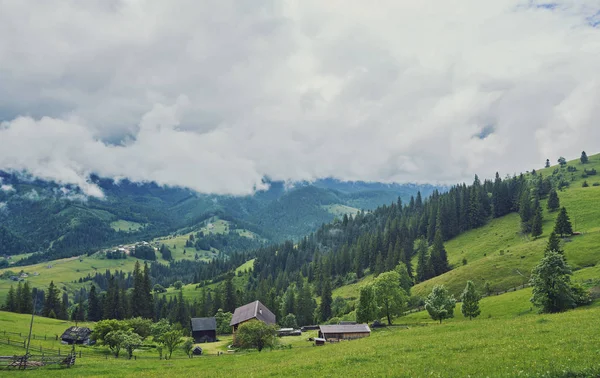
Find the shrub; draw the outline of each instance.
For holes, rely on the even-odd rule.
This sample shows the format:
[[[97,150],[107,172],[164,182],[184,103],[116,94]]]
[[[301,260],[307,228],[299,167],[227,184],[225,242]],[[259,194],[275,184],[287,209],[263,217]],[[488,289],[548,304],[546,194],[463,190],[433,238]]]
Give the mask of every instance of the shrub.
[[[463,266],[466,265],[467,265],[467,259],[465,258],[463,258],[462,261]]]
[[[593,186],[595,187],[600,186],[600,182],[595,182],[595,184],[594,182],[592,186]]]
[[[587,181],[584,180],[582,184],[582,187],[589,187],[589,183],[588,185]]]

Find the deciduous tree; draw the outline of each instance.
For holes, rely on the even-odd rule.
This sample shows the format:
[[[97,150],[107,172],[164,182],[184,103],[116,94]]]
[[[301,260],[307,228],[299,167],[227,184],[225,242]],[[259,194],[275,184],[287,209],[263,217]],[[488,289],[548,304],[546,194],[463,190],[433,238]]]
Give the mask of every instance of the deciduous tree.
[[[454,317],[454,310],[456,302],[453,296],[448,291],[444,285],[436,285],[428,296],[425,301],[425,307],[430,316],[433,320],[439,320],[440,324],[445,319]]]
[[[375,297],[379,310],[379,315],[386,318],[390,326],[393,318],[402,314],[408,299],[406,292],[400,287],[400,276],[396,271],[384,272],[376,278],[374,282]]]
[[[240,325],[236,333],[236,342],[241,348],[250,349],[256,349],[260,352],[265,348],[273,348],[276,344],[276,331],[274,326],[265,324],[264,322],[256,320],[251,320]]]

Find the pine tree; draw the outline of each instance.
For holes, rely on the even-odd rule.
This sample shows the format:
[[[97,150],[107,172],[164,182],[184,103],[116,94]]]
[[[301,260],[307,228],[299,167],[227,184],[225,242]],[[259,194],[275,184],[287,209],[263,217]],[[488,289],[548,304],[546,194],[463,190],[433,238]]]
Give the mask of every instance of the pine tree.
[[[431,278],[428,269],[427,263],[429,259],[428,256],[428,250],[427,245],[424,239],[420,239],[417,244],[417,262],[416,277],[418,282],[422,282],[430,278]]]
[[[572,235],[573,232],[571,223],[565,207],[562,207],[556,219],[554,231],[562,237],[565,235]]]
[[[80,321],[85,321],[85,307],[84,303],[83,296],[80,295],[78,303],[75,314],[75,320]]]
[[[560,245],[560,239],[556,232],[552,231],[549,238],[548,243],[545,250],[545,254],[552,251],[564,255],[564,251],[562,249]]]
[[[149,319],[153,319],[154,307],[154,299],[152,295],[152,289],[150,275],[150,269],[146,262],[144,264],[143,279],[143,300],[145,305],[143,311],[143,317]]]
[[[30,287],[28,282],[26,281],[23,286],[22,293],[21,291],[20,306],[20,312],[23,313],[28,314],[32,313],[33,309],[33,298],[32,291]]]
[[[234,312],[236,307],[235,289],[232,280],[231,276],[225,281],[224,294],[224,301],[223,305],[225,312]]]
[[[528,189],[525,189],[521,195],[520,203],[519,208],[519,212],[521,219],[521,231],[525,234],[531,233],[531,221],[533,213],[531,206],[531,201],[529,191]]]
[[[60,309],[60,305],[59,292],[52,280],[48,288],[45,298],[45,303],[42,311],[42,315],[46,317],[50,317],[51,311],[54,315],[54,319],[55,318]]]
[[[556,190],[552,189],[549,194],[549,195],[547,203],[547,207],[549,211],[554,211],[559,209],[560,207],[560,202]]]
[[[572,272],[563,255],[550,251],[545,255],[537,266],[533,269],[531,277],[531,283],[533,287],[533,295],[530,301],[543,312],[551,313],[563,311],[576,306],[576,302],[570,281],[570,277]]]
[[[439,229],[436,233],[430,255],[431,267],[433,268],[433,272],[434,276],[438,276],[450,270],[449,264],[446,251],[444,247],[441,232]]]
[[[88,319],[91,321],[96,321],[101,320],[102,315],[101,313],[101,309],[98,296],[97,297],[96,288],[92,283],[90,290],[88,298]]]
[[[584,164],[588,163],[589,161],[588,157],[585,151],[582,151],[580,159],[581,163]]]
[[[470,279],[461,295],[462,304],[461,311],[464,317],[469,317],[470,320],[480,315],[479,302],[481,296],[477,292],[473,283]]]
[[[134,267],[133,274],[132,272],[133,280],[133,289],[131,295],[131,311],[132,317],[143,317],[146,313],[146,305],[145,301],[146,297],[144,294],[144,279],[141,270],[139,261],[136,261]]]
[[[18,305],[14,287],[11,284],[8,294],[6,298],[5,307],[6,311],[13,312],[17,312],[18,308]]]
[[[15,312],[21,313],[21,308],[22,302],[21,304],[22,290],[22,283],[20,282],[18,282],[17,288],[15,294],[15,302],[16,300],[15,307]]]
[[[324,280],[320,306],[319,307],[319,313],[322,321],[324,322],[331,318],[332,313],[331,310],[332,298],[332,294],[331,281],[328,275]]]
[[[60,309],[58,314],[57,312],[57,318],[63,320],[68,320],[68,315],[69,302],[68,295],[65,291],[62,296],[62,300],[60,304]]]
[[[548,159],[546,159],[545,168],[549,168],[550,166],[550,160]]]
[[[535,211],[535,214],[532,220],[531,233],[532,237],[536,238],[541,235],[542,235],[543,231],[543,227],[542,222],[543,220],[541,207],[538,205]]]

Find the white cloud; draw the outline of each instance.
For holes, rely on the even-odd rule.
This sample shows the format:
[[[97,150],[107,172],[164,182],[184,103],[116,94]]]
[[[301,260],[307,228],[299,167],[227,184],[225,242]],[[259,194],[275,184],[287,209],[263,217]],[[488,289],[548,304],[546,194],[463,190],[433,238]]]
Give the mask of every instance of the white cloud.
[[[202,192],[245,194],[263,186],[262,177],[291,181],[333,176],[341,179],[451,183],[470,179],[475,172],[488,177],[497,170],[504,174],[536,167],[561,155],[572,157],[582,150],[597,152],[600,133],[595,121],[600,117],[600,29],[596,26],[600,4],[597,0],[557,0],[552,8],[530,0],[435,2],[380,1],[375,5],[362,1],[217,1],[207,2],[117,1],[49,2],[18,1],[3,3],[0,19],[0,117],[0,169],[26,170],[39,177],[79,185],[87,195],[102,196],[101,191],[88,180],[89,174],[189,187]]]

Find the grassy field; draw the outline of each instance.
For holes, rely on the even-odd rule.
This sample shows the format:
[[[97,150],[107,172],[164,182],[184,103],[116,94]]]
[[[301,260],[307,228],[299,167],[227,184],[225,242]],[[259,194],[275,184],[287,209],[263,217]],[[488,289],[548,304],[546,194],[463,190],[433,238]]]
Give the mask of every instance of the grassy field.
[[[124,260],[113,260],[100,258],[99,254],[90,256],[83,256],[57,260],[47,263],[43,263],[20,267],[12,267],[0,270],[0,274],[8,270],[18,273],[22,271],[28,274],[27,279],[31,286],[46,289],[52,280],[61,289],[64,285],[70,291],[73,289],[81,287],[81,284],[71,282],[80,278],[96,272],[105,272],[106,269],[115,270],[133,271],[136,259],[132,258],[128,258]],[[16,287],[17,283],[7,279],[0,279],[0,300],[3,303],[5,297],[11,285]],[[37,271],[38,275],[34,275]]]
[[[398,326],[374,331],[369,338],[315,347],[306,340],[309,335],[280,339],[285,347],[271,351],[234,353],[215,356],[231,340],[225,337],[218,343],[201,345],[209,355],[190,359],[184,358],[182,351],[177,350],[170,361],[160,361],[150,352],[135,351],[138,361],[122,359],[105,358],[101,352],[94,353],[90,350],[103,347],[82,347],[83,358],[79,359],[73,368],[60,371],[61,376],[198,376],[238,376],[241,372],[251,377],[274,376],[361,376],[372,377],[385,376],[418,377],[492,376],[496,377],[537,376],[555,377],[594,376],[600,373],[600,341],[596,332],[600,306],[598,302],[590,306],[559,314],[539,315],[530,310],[529,297],[531,293],[527,289],[485,299],[481,301],[482,315],[471,321],[461,317],[459,305],[455,311],[456,317],[441,324],[431,321],[423,312],[397,319]],[[58,333],[68,326],[67,322],[38,318],[33,333]],[[27,326],[26,316],[0,312],[0,328],[10,326],[17,331]],[[40,369],[21,373],[28,376],[42,376],[58,370],[53,369]],[[0,345],[0,354],[22,353],[22,349]]]
[[[143,228],[146,225],[139,223],[130,221],[122,220],[118,220],[110,223],[110,225],[114,230],[119,231],[132,232],[137,231]]]
[[[337,217],[343,217],[343,215],[353,216],[357,214],[357,213],[361,210],[350,206],[339,204],[334,204],[332,205],[325,205],[321,206],[321,207]]]

